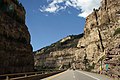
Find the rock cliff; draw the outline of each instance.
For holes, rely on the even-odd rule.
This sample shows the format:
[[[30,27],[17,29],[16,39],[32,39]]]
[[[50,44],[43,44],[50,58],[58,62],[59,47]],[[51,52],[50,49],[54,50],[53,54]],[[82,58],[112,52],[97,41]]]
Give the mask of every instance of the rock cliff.
[[[25,12],[24,8],[21,3],[20,3],[16,0],[0,0],[0,74],[12,73],[25,72],[32,71],[33,69],[34,61],[32,51],[32,47],[30,43],[30,34],[29,34],[27,26],[25,24]]]
[[[35,52],[39,54],[36,54],[35,57],[35,65],[42,66],[40,65],[44,65],[48,66],[51,65],[51,66],[56,68],[56,65],[59,69],[62,68],[70,68],[70,67],[83,70],[98,72],[111,75],[113,76],[120,77],[120,0],[102,0],[101,3],[101,7],[100,5],[99,9],[94,9],[92,13],[86,18],[86,23],[84,29],[84,36],[80,37],[79,42],[77,40],[78,44],[77,47],[72,47],[64,48],[63,44],[59,46],[63,47],[61,50],[59,47],[53,46],[56,47],[54,51],[48,51],[46,55],[44,51],[44,48],[39,51]],[[68,37],[63,40],[61,40],[61,43],[69,39],[71,39]],[[72,42],[66,45],[70,46],[73,42],[74,44],[74,40],[72,40]],[[47,49],[49,49],[48,47]],[[66,65],[67,63],[67,67]]]
[[[100,72],[99,71],[99,69],[101,66],[103,70],[102,71],[103,73],[107,73],[112,75],[115,75],[120,76],[120,71],[117,70],[120,69],[119,64],[120,66],[120,60],[119,62],[120,56],[120,47],[119,49],[120,43],[120,10],[120,0],[102,0],[101,5],[102,6],[98,9],[96,10],[95,8],[94,10],[86,19],[86,24],[84,30],[84,37],[80,39],[78,44],[79,50],[83,50],[84,51],[79,54],[83,54],[83,52],[85,56],[86,55],[87,63],[86,67],[83,66],[83,68],[79,65],[82,69],[87,69]],[[108,65],[109,65],[109,71],[107,72],[105,72],[106,70],[105,66]],[[114,70],[114,72],[108,73],[111,70]],[[83,62],[86,61],[85,59],[82,59]],[[112,57],[108,57],[112,55]],[[78,57],[78,61],[80,61],[79,59]],[[115,62],[118,61],[118,63]],[[111,63],[112,62],[114,63]]]
[[[74,54],[76,53],[78,41],[79,41],[79,38],[83,37],[83,34],[79,34],[81,35],[71,35],[62,39],[57,42],[52,44],[49,46],[43,48],[33,53],[35,53],[35,65],[37,69],[63,69],[70,68],[72,63],[76,60],[74,60],[75,55]]]

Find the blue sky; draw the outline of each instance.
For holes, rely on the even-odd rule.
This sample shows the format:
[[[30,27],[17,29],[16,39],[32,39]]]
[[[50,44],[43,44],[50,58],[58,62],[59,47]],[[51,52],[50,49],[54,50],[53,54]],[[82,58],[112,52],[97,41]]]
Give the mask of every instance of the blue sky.
[[[91,5],[89,1],[90,0],[85,0],[89,2],[89,3],[90,4],[86,3],[87,6],[81,4],[85,3],[86,2],[80,3],[82,2],[76,2],[77,3],[75,6],[75,2],[69,1],[71,0],[18,0],[22,3],[26,10],[26,24],[28,28],[31,35],[31,42],[34,51],[46,46],[47,46],[69,35],[74,35],[82,33],[84,28],[85,22],[85,17],[92,11],[91,9],[92,7],[96,7],[97,4],[98,6],[98,2],[96,2],[96,5],[91,2],[93,4]],[[88,7],[92,6],[91,7],[91,8]],[[68,1],[70,2],[65,2]],[[91,0],[93,1],[95,0]],[[67,3],[69,4],[66,4]]]

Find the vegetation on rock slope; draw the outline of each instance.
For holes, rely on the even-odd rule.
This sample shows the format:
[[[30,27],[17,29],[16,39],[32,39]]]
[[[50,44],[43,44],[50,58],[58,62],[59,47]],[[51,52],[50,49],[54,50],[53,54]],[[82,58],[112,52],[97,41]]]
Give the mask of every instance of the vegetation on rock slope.
[[[34,52],[35,53],[39,52],[37,53],[39,54],[44,53],[48,53],[52,51],[60,50],[68,48],[73,48],[77,47],[78,41],[82,36],[83,38],[83,32],[82,34],[76,35],[70,35],[65,38],[71,37],[69,38],[71,39],[68,39],[62,42],[63,39],[66,39],[64,38],[54,43],[49,46],[44,47],[39,50]]]
[[[120,28],[117,28],[114,33],[114,36],[118,34],[120,34]]]

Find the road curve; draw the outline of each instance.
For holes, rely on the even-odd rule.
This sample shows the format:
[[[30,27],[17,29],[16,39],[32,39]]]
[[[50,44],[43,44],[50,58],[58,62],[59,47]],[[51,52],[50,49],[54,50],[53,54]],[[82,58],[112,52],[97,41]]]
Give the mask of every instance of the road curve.
[[[105,76],[97,74],[86,72],[75,70],[68,70],[66,71],[61,73],[47,78],[41,79],[44,80],[113,80]]]

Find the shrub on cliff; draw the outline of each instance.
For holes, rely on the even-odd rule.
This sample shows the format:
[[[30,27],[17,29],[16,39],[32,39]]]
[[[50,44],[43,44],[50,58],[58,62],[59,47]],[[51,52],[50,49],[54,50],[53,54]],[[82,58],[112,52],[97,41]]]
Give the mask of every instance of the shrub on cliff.
[[[114,36],[118,34],[120,34],[120,28],[117,28],[114,33]]]

